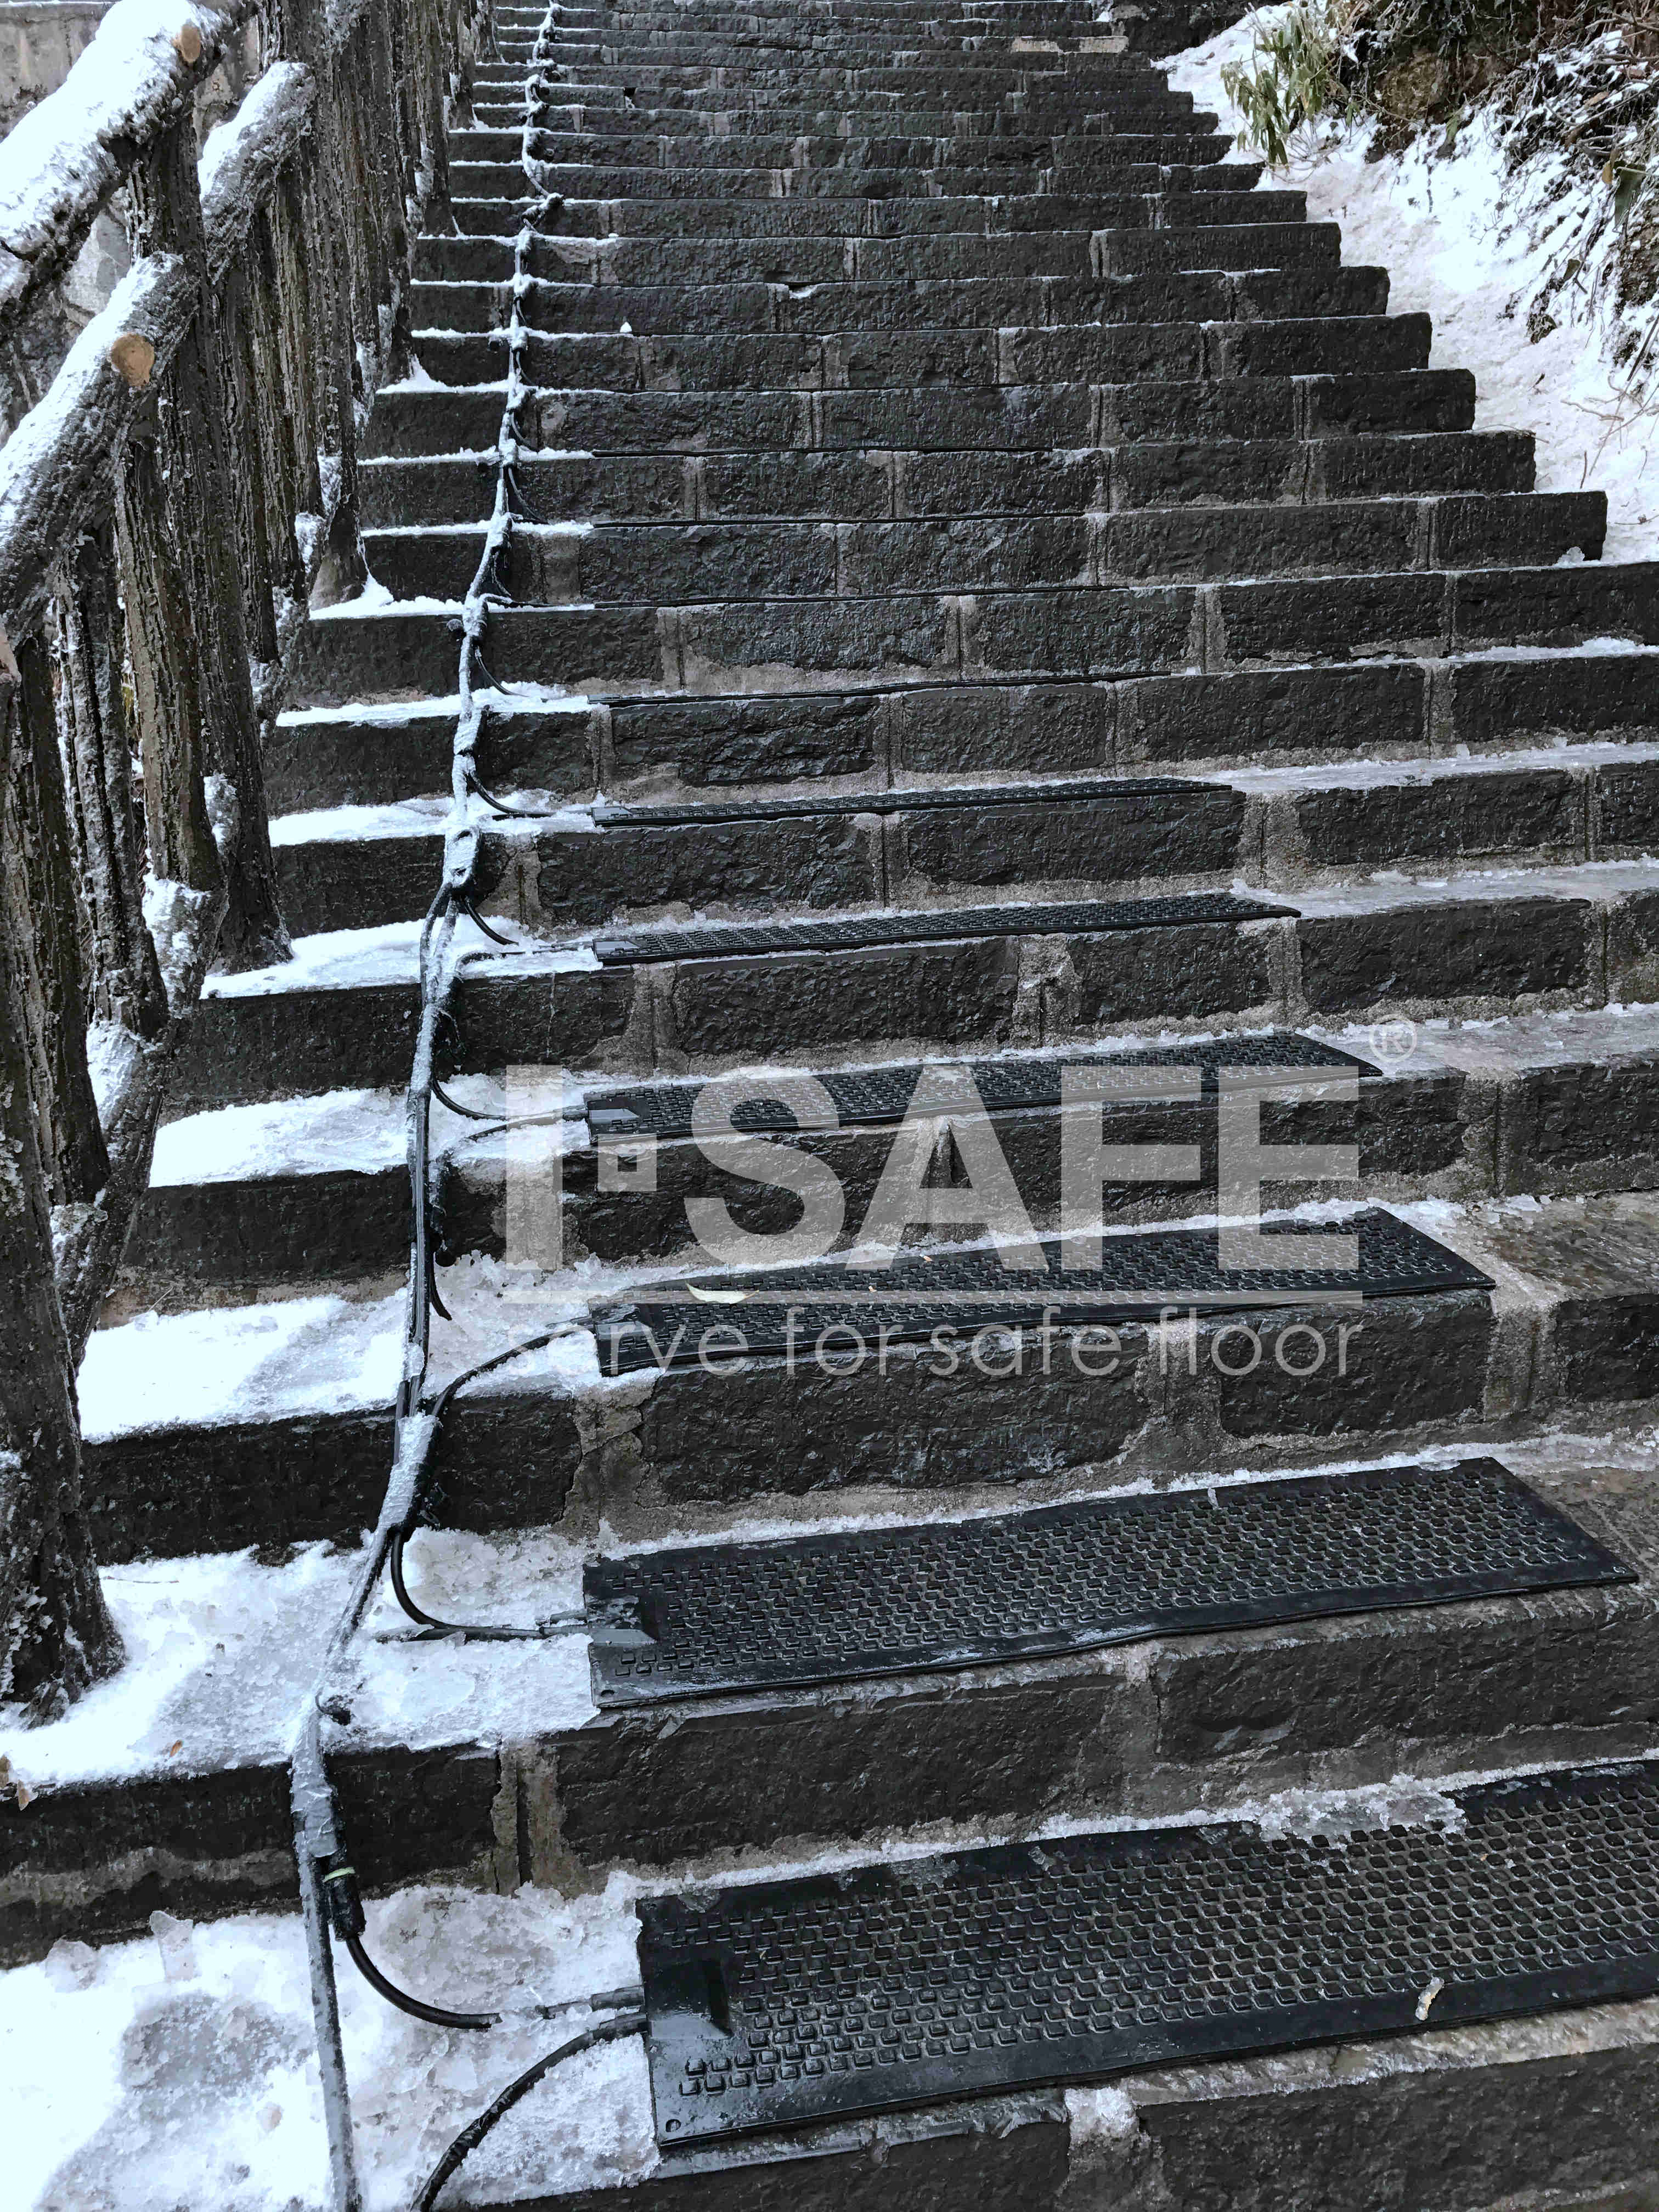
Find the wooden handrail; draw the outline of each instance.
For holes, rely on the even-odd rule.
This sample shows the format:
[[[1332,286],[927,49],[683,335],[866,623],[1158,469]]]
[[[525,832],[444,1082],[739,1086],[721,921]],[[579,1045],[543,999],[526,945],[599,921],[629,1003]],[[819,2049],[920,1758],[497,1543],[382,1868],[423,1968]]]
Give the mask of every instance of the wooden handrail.
[[[117,0],[60,86],[21,119],[5,140],[0,180],[0,341],[10,335],[45,289],[64,274],[96,219],[125,178],[137,156],[175,123],[218,60],[227,41],[253,14],[256,0],[216,9],[198,0]]]
[[[288,958],[263,783],[264,739],[280,707],[295,610],[357,591],[366,578],[356,501],[356,422],[380,381],[407,373],[413,240],[424,220],[449,222],[446,136],[453,103],[464,103],[490,0],[265,0],[258,12],[264,67],[237,112],[198,152],[194,94],[254,12],[252,0],[118,0],[63,85],[17,125],[0,156],[0,344],[13,339],[118,196],[135,263],[0,453],[0,931],[15,951],[5,975],[9,1115],[27,1117],[33,1141],[13,1153],[17,1233],[0,1247],[0,1307],[33,1316],[21,1369],[12,1333],[0,1381],[0,1699],[21,1683],[39,1712],[54,1711],[114,1661],[113,1633],[97,1603],[80,1496],[73,1377],[143,1190],[169,1072],[213,959],[246,969]],[[94,1018],[125,1031],[123,1077],[99,1109],[87,1042]],[[33,1563],[21,1581],[5,1565],[21,1541]],[[128,774],[137,740],[143,809]]]

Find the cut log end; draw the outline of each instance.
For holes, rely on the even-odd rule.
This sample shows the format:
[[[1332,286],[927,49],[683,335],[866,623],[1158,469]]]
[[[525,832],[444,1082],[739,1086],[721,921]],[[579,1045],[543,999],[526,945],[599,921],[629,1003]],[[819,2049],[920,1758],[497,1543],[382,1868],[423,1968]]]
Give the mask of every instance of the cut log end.
[[[193,22],[187,21],[175,33],[172,43],[185,65],[193,67],[201,58],[204,46],[200,32]]]
[[[142,390],[149,381],[155,362],[155,349],[149,338],[139,332],[125,332],[113,341],[107,352],[111,363],[131,387]]]

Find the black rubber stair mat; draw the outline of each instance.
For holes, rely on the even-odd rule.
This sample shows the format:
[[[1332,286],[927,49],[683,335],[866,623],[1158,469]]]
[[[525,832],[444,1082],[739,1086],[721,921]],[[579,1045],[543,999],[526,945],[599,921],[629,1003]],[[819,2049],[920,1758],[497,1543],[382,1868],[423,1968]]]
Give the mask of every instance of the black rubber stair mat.
[[[929,1064],[931,1067],[965,1064],[988,1113],[1057,1107],[1060,1101],[1063,1069],[1197,1068],[1203,1073],[1206,1093],[1213,1092],[1219,1068],[1328,1071],[1376,1079],[1379,1072],[1372,1063],[1316,1039],[1287,1031],[1135,1048],[1106,1054],[1082,1051],[1037,1057]],[[589,1094],[586,1115],[594,1135],[611,1137],[647,1133],[664,1139],[690,1135],[694,1106],[704,1081],[635,1085]],[[882,1067],[817,1072],[813,1078],[830,1096],[842,1126],[893,1124],[903,1121],[923,1069],[915,1062]],[[731,1121],[740,1131],[791,1130],[799,1126],[787,1102],[765,1096],[766,1076],[757,1074],[752,1095],[733,1108]]]
[[[1297,909],[1231,892],[1134,901],[1021,903],[763,923],[708,923],[605,933],[594,939],[592,951],[601,964],[647,964],[679,960],[850,949],[984,937],[1046,934],[1079,935],[1145,928],[1240,922],[1296,915]]]
[[[637,1289],[629,1299],[594,1306],[589,1316],[605,1373],[723,1364],[755,1355],[849,1367],[890,1345],[931,1339],[935,1330],[973,1333],[989,1328],[1042,1329],[1157,1321],[1164,1312],[1212,1314],[1493,1288],[1492,1279],[1444,1246],[1382,1208],[1310,1227],[1271,1228],[1264,1233],[1285,1248],[1282,1267],[1222,1268],[1216,1229],[1155,1229],[1105,1237],[1099,1269],[1061,1269],[1059,1239],[1042,1240],[1047,1271],[1005,1267],[994,1249],[899,1254],[891,1267],[859,1274],[839,1261],[815,1262],[787,1273],[671,1279]],[[1359,1266],[1352,1272],[1296,1266],[1295,1248],[1309,1237],[1355,1237]]]
[[[595,811],[595,818],[606,829],[691,826],[762,819],[896,813],[981,807],[1039,807],[1067,803],[1112,804],[1185,794],[1199,804],[1231,793],[1226,782],[1170,777],[1133,778],[1060,779],[1014,785],[969,785],[910,790],[890,789],[831,795],[693,803],[678,805],[615,804]]]
[[[1659,1763],[1644,1762],[1479,1784],[1451,1793],[1443,1823],[1372,1828],[1331,1840],[1268,1832],[1247,1820],[1126,1829],[894,1863],[800,1880],[643,1900],[639,1907],[656,2137],[664,2148],[983,2093],[1101,2077],[1122,2069],[1547,2011],[1659,1991]]]
[[[593,1562],[584,1583],[595,1698],[607,1707],[1043,1657],[1147,1638],[1636,1579],[1622,1560],[1494,1460],[1481,1457],[1450,1467],[1401,1466],[1092,1500],[964,1522],[842,1532],[776,1542],[703,1545]]]

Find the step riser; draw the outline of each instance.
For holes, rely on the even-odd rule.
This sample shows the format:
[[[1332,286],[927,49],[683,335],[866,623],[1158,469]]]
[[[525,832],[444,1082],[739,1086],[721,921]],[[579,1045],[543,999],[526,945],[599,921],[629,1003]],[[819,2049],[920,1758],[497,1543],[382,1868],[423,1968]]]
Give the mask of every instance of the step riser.
[[[532,129],[605,139],[641,148],[641,159],[653,159],[657,140],[700,135],[860,141],[905,137],[933,141],[951,138],[1072,141],[1161,126],[1192,129],[1194,106],[1192,96],[1128,88],[1092,92],[1084,105],[1020,95],[975,107],[933,107],[878,97],[834,106],[749,103],[739,90],[691,104],[668,100],[629,104],[619,88],[561,85],[533,108]],[[473,147],[477,137],[523,131],[526,114],[522,92],[494,86],[475,93],[472,112],[476,129],[453,133],[450,143],[459,155]]]
[[[540,127],[532,130],[529,151],[533,161],[555,167],[595,164],[653,170],[789,171],[817,175],[851,171],[930,171],[947,179],[955,173],[1008,167],[1085,172],[1100,167],[1143,161],[1191,164],[1224,161],[1230,149],[1230,137],[1208,126],[1201,116],[1161,122],[1151,117],[1139,131],[1131,120],[1110,133],[1060,137],[1037,134],[837,136],[811,138],[775,131],[763,135],[701,131],[659,134],[649,139]],[[520,129],[457,133],[451,142],[452,158],[458,169],[521,162],[524,136]]]
[[[565,836],[544,831],[529,846],[487,837],[479,875],[488,898],[502,909],[533,915],[540,927],[561,934],[606,921],[624,908],[636,915],[684,906],[745,915],[927,902],[1033,887],[1106,887],[1127,896],[1140,887],[1224,888],[1243,861],[1246,809],[1242,794],[1197,784],[1190,789],[1130,802],[983,805],[867,816],[772,818]],[[434,838],[279,847],[278,873],[285,915],[301,934],[416,918],[425,911],[440,871]]]
[[[1241,166],[1162,167],[1138,165],[1107,171],[1093,192],[1016,193],[1004,198],[936,197],[832,198],[607,198],[568,193],[554,210],[541,213],[521,174],[501,188],[469,198],[467,180],[452,174],[453,203],[461,232],[512,241],[526,222],[541,240],[697,240],[708,236],[716,252],[724,239],[919,239],[944,234],[1008,236],[1117,224],[1121,211],[1158,194],[1178,226],[1183,200],[1197,194],[1221,210],[1211,220],[1229,229],[1241,198],[1250,215],[1259,167]]]
[[[535,394],[520,409],[521,442],[546,449],[599,453],[745,452],[765,447],[815,450],[880,447],[890,450],[1045,452],[1113,445],[1196,445],[1270,439],[1340,440],[1349,435],[1468,432],[1474,418],[1474,382],[1466,371],[1427,371],[1391,375],[1227,379],[1202,383],[851,391],[713,392],[611,392],[580,387]],[[402,389],[380,397],[367,448],[371,455],[494,451],[501,424],[501,390],[441,392]],[[1334,447],[1324,466],[1341,471],[1343,454]]]
[[[94,1784],[42,1792],[29,1808],[40,1816],[0,1815],[0,1967],[41,1958],[60,1937],[95,1943],[145,1935],[158,1908],[187,1918],[211,1919],[238,1911],[298,1910],[288,1765],[272,1763],[204,1775],[155,1775],[123,1784]],[[490,1814],[501,1779],[495,1753],[450,1746],[435,1752],[344,1753],[329,1762],[344,1817],[372,1888],[433,1879],[492,1886],[502,1870]]]
[[[1207,168],[1222,161],[1228,148],[1216,141],[1123,137],[1088,159],[1068,157],[1063,163],[1018,164],[992,159],[977,168],[960,163],[909,168],[880,168],[872,166],[816,169],[710,166],[639,167],[592,161],[538,161],[536,186],[573,200],[697,201],[730,193],[740,201],[926,201],[939,196],[1105,200],[1121,170],[1152,164],[1177,168]],[[1202,196],[1224,204],[1218,211],[1193,220],[1270,223],[1298,221],[1306,205],[1304,193],[1251,194],[1241,211],[1240,193],[1223,189]],[[465,198],[522,198],[534,192],[517,163],[457,162],[451,170],[452,190]],[[1147,194],[1127,198],[1121,219],[1104,210],[1100,220],[1109,227],[1154,228]],[[1176,193],[1164,197],[1160,217],[1173,228],[1182,219]]]
[[[714,301],[714,288],[727,285],[865,286],[974,282],[991,286],[988,299],[1030,278],[1103,276],[1101,259],[1121,242],[1111,232],[1057,229],[996,234],[973,232],[936,236],[727,240],[540,239],[530,248],[526,271],[539,282],[526,301],[526,316],[574,300],[576,287],[592,288],[620,316],[650,296],[670,297],[673,286],[694,292],[699,304]],[[435,295],[428,287],[453,285],[458,302],[489,309],[489,296],[470,297],[465,287],[507,286],[515,272],[512,242],[451,238],[423,241],[412,312]],[[1258,269],[1301,246],[1304,258],[1337,263],[1340,237],[1333,225],[1241,225],[1226,228],[1130,234],[1130,243],[1156,245],[1206,258],[1212,239],[1230,239],[1236,228],[1261,256],[1248,265]],[[1166,281],[1097,284],[1097,297],[1193,297],[1208,312],[1214,287],[1172,284]],[[499,318],[489,312],[462,327],[484,327]],[[1386,274],[1365,271],[1365,282],[1386,287]],[[1114,319],[1161,319],[1158,315],[1121,314]]]
[[[675,59],[668,45],[594,40],[564,41],[547,58],[541,75],[555,88],[574,80],[632,85],[640,94],[663,85],[741,87],[800,97],[805,86],[852,93],[890,89],[920,89],[972,105],[974,95],[988,96],[1001,91],[1059,90],[1071,83],[1091,89],[1144,76],[1141,64],[1125,56],[1097,53],[1060,56],[951,47],[922,64],[914,46],[884,45],[860,38],[845,43],[843,56],[779,46],[699,48],[699,59]],[[532,54],[534,40],[505,38],[500,43],[504,82],[523,83]]]
[[[747,101],[742,88],[699,99],[696,106],[670,100],[659,106],[651,94],[631,101],[617,86],[583,85],[566,79],[544,87],[529,112],[532,129],[644,142],[696,134],[863,139],[1014,137],[1025,139],[1107,136],[1146,117],[1188,123],[1196,110],[1192,94],[1133,82],[1091,88],[1082,100],[1067,101],[1053,94],[1019,95],[967,107],[878,97],[830,103],[804,100]],[[523,88],[500,84],[474,88],[473,125],[452,131],[450,143],[458,151],[471,146],[479,136],[522,130],[527,115]],[[1209,114],[1205,127],[1213,131],[1217,118]]]

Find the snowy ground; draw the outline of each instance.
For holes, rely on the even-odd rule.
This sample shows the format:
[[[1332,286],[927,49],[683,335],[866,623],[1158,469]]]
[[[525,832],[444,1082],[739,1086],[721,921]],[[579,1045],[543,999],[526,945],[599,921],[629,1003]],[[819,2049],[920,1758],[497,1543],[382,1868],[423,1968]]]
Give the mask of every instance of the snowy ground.
[[[1433,364],[1471,370],[1478,387],[1477,429],[1534,432],[1540,490],[1605,489],[1610,507],[1606,557],[1631,560],[1659,556],[1659,461],[1649,465],[1659,425],[1624,398],[1625,375],[1612,368],[1610,328],[1588,304],[1592,270],[1568,299],[1584,302],[1583,310],[1534,345],[1525,337],[1525,303],[1547,259],[1551,231],[1581,201],[1561,200],[1553,219],[1537,216],[1558,173],[1553,157],[1540,157],[1516,177],[1506,173],[1492,118],[1483,114],[1464,126],[1449,156],[1427,151],[1443,137],[1437,126],[1401,155],[1367,164],[1368,125],[1336,131],[1263,185],[1305,189],[1310,219],[1341,224],[1345,263],[1389,270],[1391,313],[1427,311],[1434,319]],[[1288,11],[1277,7],[1244,19],[1204,46],[1170,58],[1170,79],[1236,131],[1242,121],[1221,86],[1220,70],[1229,61],[1249,62],[1255,24],[1274,21]]]
[[[252,1916],[210,1926],[163,1922],[156,1938],[102,1948],[63,1944],[46,1962],[0,1975],[0,2059],[6,2203],[29,2212],[311,2212],[326,2203],[325,2136],[303,1948],[297,1917]],[[634,1979],[633,1915],[620,1893],[568,1902],[536,1892],[507,1899],[447,1889],[413,1891],[369,1908],[369,1944],[386,1968],[438,2002],[460,2006],[558,2002]],[[562,2038],[565,2026],[523,2016],[486,2034],[434,2029],[388,2009],[346,1965],[339,1986],[361,2161],[371,2212],[404,2206],[448,2141],[509,2079]],[[642,2047],[635,2039],[581,2056],[525,2103],[468,2167],[468,2177],[499,2197],[638,2179],[655,2164]]]

